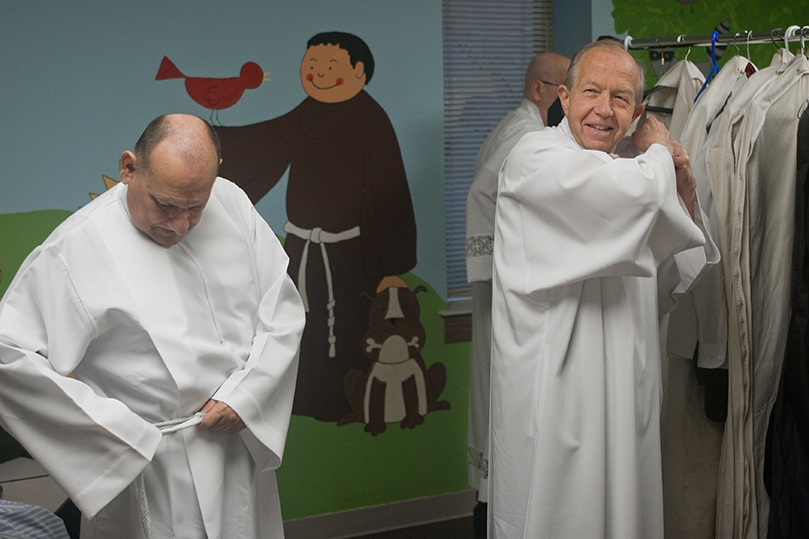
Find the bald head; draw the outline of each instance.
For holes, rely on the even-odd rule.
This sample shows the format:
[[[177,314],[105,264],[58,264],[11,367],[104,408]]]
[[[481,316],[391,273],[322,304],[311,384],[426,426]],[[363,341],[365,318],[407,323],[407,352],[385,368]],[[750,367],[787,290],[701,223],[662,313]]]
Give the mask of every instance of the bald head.
[[[543,122],[547,124],[547,113],[548,109],[558,96],[557,89],[562,82],[571,60],[566,57],[550,52],[538,54],[531,60],[526,70],[525,76],[524,97],[534,103],[540,112]]]
[[[189,163],[198,163],[202,160],[209,159],[215,159],[217,169],[221,156],[221,146],[217,133],[209,123],[194,116],[183,114],[160,115],[150,122],[137,142],[134,149],[134,153],[138,158],[141,167],[148,169],[150,165],[152,153],[159,144],[165,141],[169,149]]]

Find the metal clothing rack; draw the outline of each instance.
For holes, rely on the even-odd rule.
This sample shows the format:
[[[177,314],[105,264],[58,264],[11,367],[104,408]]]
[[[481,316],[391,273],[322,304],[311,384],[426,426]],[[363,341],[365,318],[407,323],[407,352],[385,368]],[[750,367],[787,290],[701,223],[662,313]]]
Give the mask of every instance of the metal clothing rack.
[[[703,35],[684,35],[659,38],[649,38],[637,40],[628,35],[624,40],[624,47],[628,50],[635,50],[654,49],[658,48],[704,46],[709,47],[713,45],[734,45],[739,46],[751,44],[771,43],[779,47],[778,41],[783,41],[786,45],[789,40],[799,39],[803,47],[804,40],[809,37],[809,26],[796,26],[789,26],[786,30],[779,28],[768,31],[752,31],[720,33]]]

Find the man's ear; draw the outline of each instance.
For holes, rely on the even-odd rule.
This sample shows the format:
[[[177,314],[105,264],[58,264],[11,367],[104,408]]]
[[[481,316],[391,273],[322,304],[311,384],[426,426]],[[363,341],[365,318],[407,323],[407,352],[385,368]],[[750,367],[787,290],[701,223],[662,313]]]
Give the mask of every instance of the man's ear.
[[[119,171],[120,179],[123,184],[128,184],[134,175],[137,167],[137,158],[133,152],[126,150],[128,151],[124,151],[119,161]]]
[[[633,115],[633,121],[639,117],[644,111],[645,109],[645,105],[643,104],[639,104],[635,109]]]
[[[569,103],[570,91],[567,87],[562,84],[558,86],[558,94],[560,102],[566,117],[568,117],[568,111]]]
[[[540,80],[534,80],[531,84],[530,90],[532,96],[532,100],[534,103],[538,103],[542,100],[543,84]]]

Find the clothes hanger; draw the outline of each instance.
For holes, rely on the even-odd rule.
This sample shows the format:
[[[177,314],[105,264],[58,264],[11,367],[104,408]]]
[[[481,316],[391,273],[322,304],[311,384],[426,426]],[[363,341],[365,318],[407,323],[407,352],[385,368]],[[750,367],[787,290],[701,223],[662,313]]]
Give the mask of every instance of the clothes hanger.
[[[690,54],[692,48],[691,45],[689,45],[686,53],[684,59],[684,61],[688,61],[688,58]],[[677,43],[683,43],[684,41],[685,36],[686,35],[682,34],[676,38]]]
[[[801,53],[803,54],[807,53],[806,52],[805,45],[805,38],[807,34],[808,32],[809,34],[809,26],[803,26],[800,33]]]
[[[750,59],[750,42],[751,36],[753,32],[748,30],[747,35],[747,64],[744,70],[745,74],[748,78],[757,71],[757,69]]]
[[[711,37],[711,56],[712,66],[710,71],[707,76],[705,81],[694,100],[695,103],[702,93],[716,74],[718,73],[719,69],[716,58],[716,43],[718,38],[719,32],[715,29]]]
[[[776,48],[776,50],[780,50],[780,46],[776,43],[775,38],[775,32],[781,31],[783,29],[781,28],[777,28],[772,30],[771,31],[771,40],[773,44]]]
[[[784,34],[785,49],[789,52],[789,41],[788,41],[790,37],[797,37],[797,33],[801,32],[801,27],[796,25],[791,25],[793,26],[789,26]]]
[[[752,31],[748,31],[747,38],[747,55],[748,61],[750,58],[750,42],[751,36],[753,32]]]
[[[629,35],[627,35],[624,39],[623,45],[624,43],[624,49],[628,51],[630,46],[631,46],[632,41],[632,37]]]

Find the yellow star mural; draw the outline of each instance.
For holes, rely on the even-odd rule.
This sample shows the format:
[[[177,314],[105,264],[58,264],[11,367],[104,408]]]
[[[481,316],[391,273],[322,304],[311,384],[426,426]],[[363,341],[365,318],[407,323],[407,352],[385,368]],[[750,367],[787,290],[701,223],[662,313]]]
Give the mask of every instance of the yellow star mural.
[[[115,186],[119,182],[107,176],[102,174],[103,179],[107,190],[108,190]],[[88,193],[92,201],[99,196],[99,194],[93,193]]]

